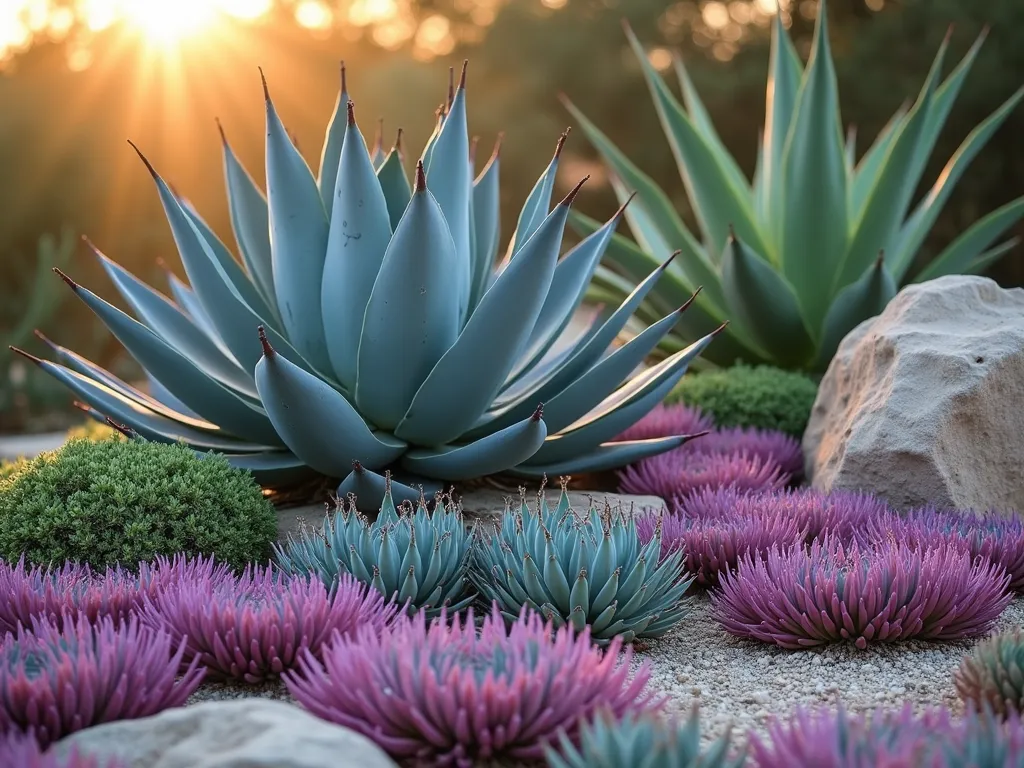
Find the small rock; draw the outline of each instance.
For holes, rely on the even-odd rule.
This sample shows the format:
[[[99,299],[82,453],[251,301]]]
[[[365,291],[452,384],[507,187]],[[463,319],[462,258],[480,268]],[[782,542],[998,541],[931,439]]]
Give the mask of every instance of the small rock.
[[[60,741],[53,749],[57,757],[65,757],[74,746],[85,754],[102,759],[117,758],[127,768],[325,768],[396,768],[396,764],[378,747],[366,738],[348,729],[324,721],[293,705],[267,699],[242,699],[204,703],[188,707],[171,709],[152,717],[115,722],[82,730]]]

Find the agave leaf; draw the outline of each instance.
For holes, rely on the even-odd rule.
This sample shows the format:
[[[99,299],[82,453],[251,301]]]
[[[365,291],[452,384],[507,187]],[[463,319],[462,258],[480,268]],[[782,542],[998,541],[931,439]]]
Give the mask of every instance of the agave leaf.
[[[391,232],[395,229],[405,211],[411,198],[412,191],[402,163],[402,153],[400,147],[400,133],[399,140],[387,156],[377,172],[377,177],[387,203]]]
[[[986,251],[974,259],[970,264],[967,269],[964,270],[965,274],[981,274],[990,266],[1019,245],[1022,241],[1020,237],[1014,237]]]
[[[761,145],[761,173],[757,187],[760,204],[758,211],[760,223],[772,234],[772,242],[780,242],[779,224],[782,220],[783,162],[787,139],[791,129],[791,121],[794,116],[803,73],[801,62],[790,38],[782,24],[781,14],[776,13],[773,22],[766,102],[765,127]]]
[[[183,208],[166,183],[143,155],[138,153],[153,177],[180,256],[192,287],[201,302],[205,312],[214,323],[218,334],[232,355],[246,371],[253,370],[261,354],[258,342],[252,340],[252,328],[267,322],[247,305],[224,272],[209,243]],[[277,348],[298,364],[308,366],[286,340],[275,331],[272,325],[267,325],[270,338]]]
[[[569,206],[581,186],[582,181],[546,219],[516,257],[496,279],[454,344],[445,352],[416,393],[411,405],[394,433],[403,439],[417,444],[445,443],[453,441],[470,428],[492,403],[526,343],[540,313],[554,273]],[[472,376],[465,376],[467,369],[474,372]]]
[[[592,303],[601,303],[610,306],[617,306],[628,297],[634,288],[634,282],[629,278],[619,274],[603,266],[598,266],[588,288],[588,297]],[[673,309],[661,296],[655,296],[653,290],[648,299],[635,312],[631,320],[647,325],[656,322]]]
[[[265,488],[278,488],[292,486],[310,479],[316,476],[316,472],[287,451],[275,451],[271,452],[248,454],[224,454],[224,458],[233,467],[250,473],[256,483]]]
[[[798,300],[788,282],[759,256],[755,254],[738,238],[732,238],[727,247],[722,264],[722,279],[726,294],[738,322],[742,323],[745,331],[776,359],[787,365],[800,366],[810,362],[814,352],[814,343],[803,321]]]
[[[367,304],[390,241],[392,233],[386,198],[375,172],[364,140],[355,122],[354,113],[350,101],[348,127],[341,156],[323,274],[321,302],[327,347],[333,369],[340,383],[351,392],[356,382],[359,341]]]
[[[847,131],[846,141],[844,147],[844,162],[846,177],[848,179],[852,178],[855,172],[856,160],[856,144],[857,132],[855,127],[851,126]]]
[[[845,254],[848,241],[846,168],[840,120],[837,82],[828,39],[827,10],[823,1],[818,14],[818,21],[810,58],[799,93],[781,166],[784,202],[780,212],[782,219],[779,259],[783,274],[793,290],[807,325],[815,339],[832,295],[825,287],[835,283],[839,255]],[[748,241],[758,253],[765,254],[752,241]]]
[[[216,260],[223,274],[231,284],[234,290],[257,315],[268,318],[275,329],[280,330],[281,325],[276,311],[263,298],[256,287],[235,260],[226,246],[185,199],[179,199],[182,209],[188,217],[207,245],[210,253]]]
[[[152,398],[170,409],[179,413],[196,418],[200,417],[196,414],[172,394],[158,381],[146,371],[147,390]]]
[[[520,375],[533,367],[551,347],[571,320],[576,308],[580,305],[593,274],[602,257],[623,212],[621,207],[600,229],[570,249],[555,267],[550,285],[540,313],[536,320],[525,351],[520,355],[519,362],[509,375],[507,382],[514,382]]]
[[[976,222],[964,232],[929,264],[915,276],[912,282],[921,282],[946,275],[960,273],[974,262],[996,240],[1024,216],[1024,197],[1021,197],[992,212]]]
[[[326,344],[321,305],[321,289],[329,227],[327,215],[317,184],[303,158],[290,139],[278,115],[264,80],[267,132],[266,150],[268,211],[276,298],[284,328],[290,341],[302,355],[320,370],[331,370]]]
[[[948,37],[939,52],[918,98],[893,140],[860,217],[855,223],[851,241],[832,290],[837,291],[860,276],[879,252],[894,245],[918,180],[908,178],[914,163],[919,141],[926,124],[948,42]],[[892,258],[892,254],[887,252],[887,258]]]
[[[458,297],[451,291],[452,277],[459,269],[459,258],[440,207],[427,189],[421,162],[417,170],[417,184],[411,201],[391,240],[369,299],[363,324],[358,356],[358,372],[355,396],[358,409],[384,429],[393,429],[402,421],[421,385],[459,336],[461,310]],[[396,351],[397,357],[381,353],[390,349]]]
[[[516,228],[513,232],[507,248],[505,259],[506,264],[520,251],[550,213],[551,201],[561,151],[568,136],[568,129],[558,140],[554,154],[545,169],[532,188],[520,212]]]
[[[340,68],[340,89],[330,122],[327,127],[322,148],[318,178],[317,182],[323,209],[329,218],[333,209],[332,202],[336,186],[336,182],[347,125],[347,106],[350,100],[347,90],[346,65],[341,61]]]
[[[386,466],[399,457],[406,447],[405,443],[389,435],[375,435],[348,401],[320,378],[301,369],[275,353],[261,330],[264,356],[256,368],[255,378],[260,397],[281,439],[296,456],[321,473],[331,477],[340,477],[346,474],[354,461],[361,461],[372,467]]]
[[[408,471],[447,481],[461,481],[493,474],[527,460],[542,446],[547,435],[547,429],[542,418],[543,408],[539,407],[530,418],[468,444],[456,446],[444,446],[434,450],[415,449],[403,454],[401,461],[402,467]]]
[[[844,337],[863,321],[879,315],[897,292],[896,284],[881,255],[878,259],[858,280],[848,285],[837,294],[824,320],[818,354],[818,366],[825,367],[832,358]]]
[[[206,420],[215,423],[230,433],[249,441],[272,446],[281,445],[280,438],[262,409],[246,400],[208,375],[187,357],[171,347],[150,329],[101,299],[63,274],[59,274],[76,294],[91,309],[138,363],[190,409]]]
[[[646,440],[604,443],[590,453],[561,462],[533,465],[520,465],[510,470],[512,475],[528,478],[536,478],[602,472],[624,466],[677,448],[684,444],[688,438],[684,436],[677,436]]]
[[[622,383],[632,371],[636,369],[677,322],[678,318],[688,307],[689,302],[645,330],[604,358],[552,398],[546,404],[546,420],[551,432],[560,432],[600,403],[605,397]]]
[[[942,129],[987,35],[987,29],[980,34],[966,54],[943,83],[936,89],[925,125],[918,142],[917,152],[910,175],[916,188],[920,180]]]
[[[225,176],[232,229],[248,273],[264,300],[276,311],[276,297],[274,289],[273,272],[269,234],[269,222],[266,198],[256,183],[231,149],[223,130],[218,122],[222,139]]]
[[[894,255],[890,261],[891,269],[897,279],[902,279],[921,245],[934,225],[954,187],[975,157],[1024,97],[1023,87],[985,120],[973,129],[948,162],[932,188],[903,226]]]
[[[107,257],[90,243],[92,249],[115,286],[140,320],[172,347],[182,353],[209,376],[246,397],[256,398],[257,394],[251,376],[241,369],[234,360],[226,357],[201,329],[195,326],[183,312],[166,298]]]
[[[677,353],[629,382],[577,421],[548,439],[532,458],[524,463],[531,465],[557,463],[570,460],[576,456],[585,455],[604,442],[611,440],[648,413],[664,399],[686,373],[689,363],[710,342],[712,337],[705,337],[685,350]]]
[[[471,299],[471,306],[476,307],[489,284],[498,255],[500,235],[500,137],[489,160],[473,184],[472,201],[474,245],[473,256],[473,279]]]
[[[850,178],[849,205],[849,221],[854,222],[860,219],[865,204],[877,180],[878,175],[884,164],[885,159],[905,120],[909,110],[909,105],[903,105],[889,120],[858,164],[854,173]]]
[[[720,138],[708,113],[687,71],[680,55],[676,52],[672,55],[673,67],[679,81],[687,113],[698,131],[704,136],[715,155],[716,159],[737,189],[749,189],[750,183]]]
[[[211,319],[203,307],[201,302],[192,289],[169,269],[165,269],[169,289],[176,306],[187,315],[192,322],[214,343],[224,356],[230,359],[234,359],[230,351],[218,334]]]
[[[706,248],[714,253],[721,252],[731,226],[763,253],[770,253],[767,245],[763,242],[753,214],[752,199],[748,189],[736,187],[727,171],[719,164],[709,143],[701,134],[650,63],[642,46],[631,30],[626,27],[627,37],[639,61],[656,106],[663,129],[670,144],[695,214],[700,223]]]
[[[472,256],[470,250],[470,203],[472,179],[472,169],[469,158],[469,143],[465,99],[465,87],[466,67],[464,63],[461,79],[443,126],[433,146],[429,165],[425,166],[428,186],[443,215],[455,247],[456,260],[445,277],[451,287],[448,292],[458,302],[461,325],[468,311],[472,276]]]
[[[387,494],[391,494],[394,503],[399,504],[406,501],[416,503],[423,494],[422,490],[392,480],[365,468],[359,462],[355,462],[352,470],[344,479],[337,489],[338,497],[343,498],[351,494],[356,498],[358,508],[363,511],[379,510]]]

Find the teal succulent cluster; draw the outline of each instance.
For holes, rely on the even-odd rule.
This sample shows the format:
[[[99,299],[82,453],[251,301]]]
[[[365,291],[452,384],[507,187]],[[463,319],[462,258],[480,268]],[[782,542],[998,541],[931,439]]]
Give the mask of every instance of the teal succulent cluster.
[[[562,141],[527,199],[499,264],[499,159],[497,151],[475,179],[468,132],[464,67],[457,89],[453,82],[410,184],[399,143],[385,156],[370,152],[358,128],[343,71],[340,98],[327,132],[318,176],[314,176],[282,125],[265,81],[267,186],[265,195],[224,141],[228,201],[241,264],[187,201],[177,195],[146,159],[189,281],[171,280],[171,301],[95,249],[101,264],[136,317],[131,317],[57,270],[145,370],[154,385],[150,396],[69,350],[55,347],[59,362],[36,361],[88,405],[149,440],[184,443],[200,452],[217,451],[270,487],[284,485],[317,473],[363,486],[361,503],[381,502],[384,469],[395,470],[394,498],[416,500],[418,484],[459,481],[508,470],[528,477],[611,469],[681,445],[682,435],[651,441],[614,442],[614,438],[660,402],[713,337],[712,333],[640,375],[633,372],[676,324],[690,301],[681,302],[647,330],[619,347],[612,344],[667,268],[660,265],[610,313],[594,312],[586,332],[567,331],[621,217],[621,211],[560,258],[563,230],[581,182],[554,208],[552,198]],[[350,476],[357,461],[364,474]]]
[[[917,257],[963,173],[1024,97],[1023,86],[969,133],[920,201],[914,199],[939,136],[982,46],[981,37],[943,81],[942,71],[949,40],[944,41],[916,101],[898,111],[859,159],[854,130],[844,140],[837,79],[829,42],[826,1],[817,10],[817,28],[807,65],[803,64],[777,13],[774,19],[763,134],[753,178],[749,180],[725,146],[680,59],[674,62],[683,97],[681,104],[649,60],[641,42],[627,29],[700,231],[692,232],[665,193],[572,104],[568,107],[611,170],[615,191],[621,200],[637,195],[625,216],[636,242],[615,236],[590,291],[593,299],[611,303],[630,293],[637,281],[680,249],[661,283],[646,297],[637,314],[650,323],[697,286],[703,286],[694,308],[660,345],[668,354],[729,318],[729,330],[706,356],[710,362],[728,366],[737,360],[823,372],[844,336],[861,322],[880,313],[901,285],[951,274],[978,273],[1019,245],[1019,237],[1002,238],[1024,215],[1024,196],[984,215],[922,267]],[[597,231],[601,224],[574,214],[574,225],[584,234]]]
[[[632,513],[594,508],[580,514],[571,507],[564,480],[558,504],[552,510],[542,489],[535,509],[529,506],[524,497],[518,506],[507,507],[496,530],[489,536],[484,535],[474,554],[474,575],[479,591],[487,600],[496,602],[507,619],[513,622],[524,606],[543,615],[556,626],[571,625],[579,632],[588,625],[593,641],[603,644],[620,635],[626,643],[638,638],[659,638],[685,617],[689,609],[684,596],[693,579],[683,575],[683,553],[677,550],[660,560],[661,542],[660,525],[651,539],[642,545]]]

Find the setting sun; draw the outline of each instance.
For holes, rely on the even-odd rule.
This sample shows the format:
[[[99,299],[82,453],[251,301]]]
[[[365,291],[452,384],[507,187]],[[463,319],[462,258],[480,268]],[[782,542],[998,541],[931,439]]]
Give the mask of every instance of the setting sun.
[[[148,42],[159,44],[171,44],[202,31],[216,19],[217,11],[209,0],[176,0],[172,2],[164,2],[160,0],[128,0],[123,7],[125,21],[145,37]]]

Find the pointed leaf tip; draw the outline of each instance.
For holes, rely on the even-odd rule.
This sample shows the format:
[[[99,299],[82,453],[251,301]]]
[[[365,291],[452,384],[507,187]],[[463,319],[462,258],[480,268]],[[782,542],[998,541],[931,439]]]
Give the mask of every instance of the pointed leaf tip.
[[[575,186],[562,201],[560,204],[567,207],[572,204],[573,201],[582,187],[589,179],[590,175],[588,174],[582,179]]]
[[[676,249],[678,250],[673,251],[659,267],[658,270],[665,271],[678,256],[682,253],[681,249]],[[698,287],[698,291],[701,289]]]
[[[879,253],[875,261],[875,268],[881,267],[884,263],[885,252],[884,249],[880,249]]]
[[[724,322],[718,327],[709,334],[713,337],[718,335],[725,330],[729,324],[728,320]]]
[[[541,420],[543,416],[544,407],[544,403],[539,403],[531,417],[531,421],[537,422]]]
[[[627,207],[637,195],[637,191],[633,190],[630,194],[626,200],[622,204],[615,213],[612,218],[617,219],[621,217],[624,213]]]
[[[139,434],[134,430],[127,426],[117,422],[108,416],[105,416],[105,422],[106,424],[129,439],[135,439]]]
[[[276,354],[268,339],[264,326],[260,325],[258,328],[258,335],[263,349],[263,353],[266,358],[273,358]]]
[[[342,60],[340,64],[341,92],[343,93],[347,92],[347,74],[345,62]]]
[[[9,350],[21,356],[38,365],[40,365],[45,361],[17,347],[10,345]]]
[[[52,349],[56,350],[57,345],[53,342],[38,329],[34,329],[33,333],[36,337],[38,339]]]
[[[79,285],[60,269],[57,267],[53,267],[52,271],[56,274],[70,287],[77,292]]]
[[[454,67],[449,67],[448,99],[447,102],[449,110],[454,102],[455,91],[454,72]]]
[[[362,474],[366,471],[362,464],[359,460],[353,460],[352,464],[352,468],[355,473]]]
[[[702,291],[703,286],[698,286],[689,299],[688,299],[677,309],[677,313],[681,314],[683,312],[694,302],[698,295]]]
[[[271,99],[267,82],[264,72],[262,67],[258,67],[265,99],[265,101],[270,102]]]
[[[556,149],[554,154],[554,158],[559,158],[562,150],[567,139],[571,131],[571,126],[568,126],[565,130],[561,135],[556,145]]]
[[[473,136],[470,143],[469,152],[469,157],[471,163],[475,161],[476,154],[477,150],[480,140],[480,136]]]
[[[354,103],[352,100],[348,100],[347,105],[347,124],[350,126],[354,126],[356,121],[355,122],[354,109]]]
[[[461,72],[460,79],[458,86],[458,90],[464,90],[466,87],[466,82],[467,72],[469,61],[468,59],[464,59]]]
[[[228,142],[226,137],[226,133],[220,120],[219,117],[215,117],[214,119],[223,145],[227,146]]]
[[[377,152],[381,151],[383,146],[384,121],[384,117],[382,116],[378,118],[377,124],[377,128],[374,139],[374,151]]]
[[[417,192],[422,192],[426,190],[426,179],[422,160],[417,161],[416,173],[416,177],[414,191]]]
[[[397,130],[397,135],[393,147],[394,151],[401,157],[403,153],[402,141],[403,137],[403,128],[399,127]]]
[[[147,169],[155,180],[159,178],[156,171],[150,162],[135,143],[131,139],[127,139],[129,144],[136,152],[145,165]]]

